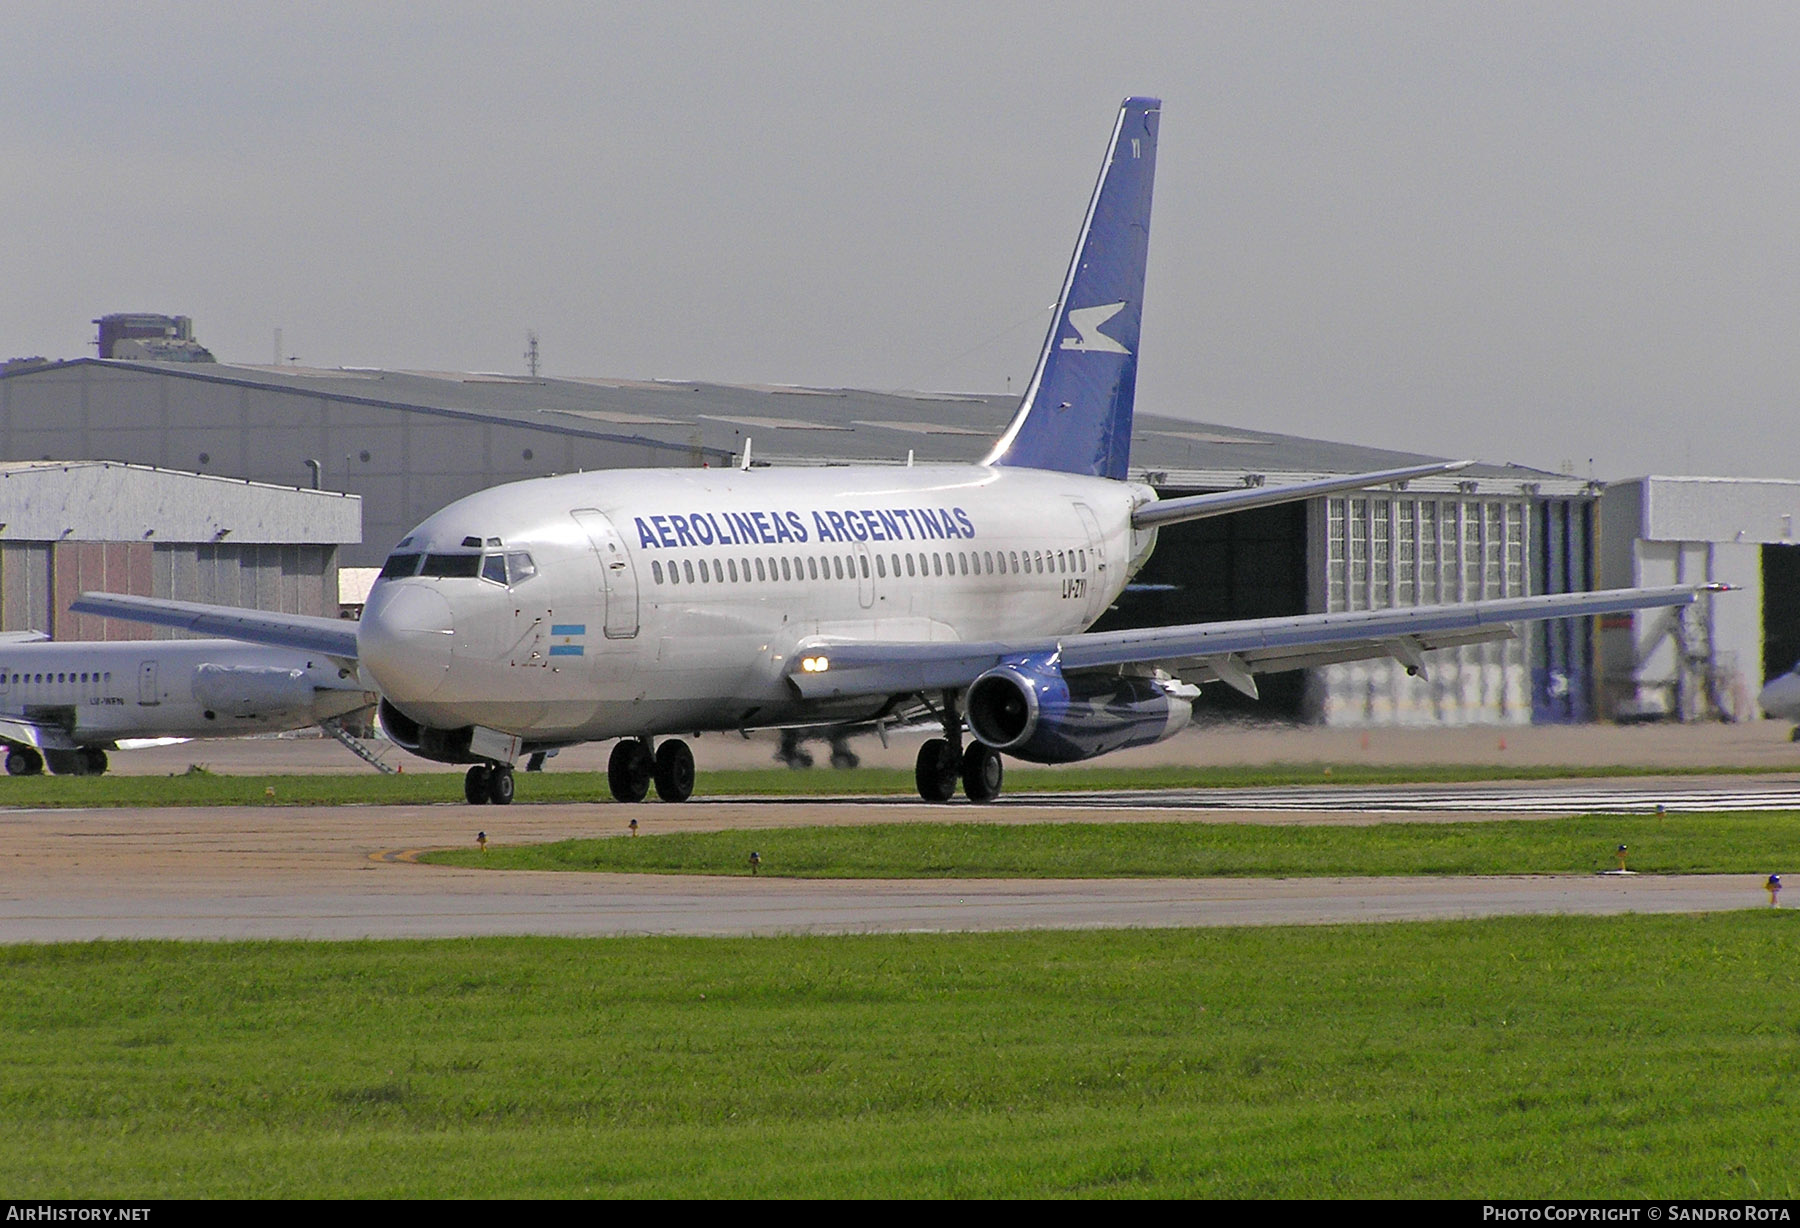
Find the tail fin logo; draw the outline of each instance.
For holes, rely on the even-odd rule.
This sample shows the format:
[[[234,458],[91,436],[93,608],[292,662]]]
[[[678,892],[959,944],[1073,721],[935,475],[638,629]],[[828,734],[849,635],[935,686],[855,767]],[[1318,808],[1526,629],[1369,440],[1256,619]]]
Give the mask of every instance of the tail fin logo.
[[[1069,323],[1080,335],[1062,339],[1059,348],[1063,350],[1105,353],[1130,354],[1129,350],[1113,338],[1100,331],[1100,327],[1124,310],[1124,301],[1084,308],[1070,309],[1067,314]]]

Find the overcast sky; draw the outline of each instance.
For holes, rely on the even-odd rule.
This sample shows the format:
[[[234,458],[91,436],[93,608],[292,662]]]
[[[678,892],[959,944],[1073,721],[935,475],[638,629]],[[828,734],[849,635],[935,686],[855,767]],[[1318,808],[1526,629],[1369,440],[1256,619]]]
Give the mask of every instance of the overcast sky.
[[[92,354],[94,316],[137,309],[193,316],[198,337],[224,361],[270,362],[276,331],[305,365],[522,371],[527,329],[538,332],[545,374],[996,392],[1020,389],[1034,361],[1120,98],[1135,92],[1164,98],[1138,404],[1153,413],[1607,477],[1684,472],[1800,478],[1794,427],[1800,355],[1800,6],[1789,3],[1029,4],[117,4],[0,2],[0,356]]]

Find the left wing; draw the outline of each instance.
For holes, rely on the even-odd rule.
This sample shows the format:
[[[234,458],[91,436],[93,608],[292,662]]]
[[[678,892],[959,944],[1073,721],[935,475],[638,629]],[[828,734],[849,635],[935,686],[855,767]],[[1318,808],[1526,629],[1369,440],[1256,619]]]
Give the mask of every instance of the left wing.
[[[0,717],[0,739],[8,743],[29,746],[39,750],[74,750],[80,747],[62,725],[45,724],[16,716]]]
[[[193,603],[138,596],[85,592],[68,607],[74,612],[114,617],[254,643],[313,652],[352,661],[358,658],[356,621]]]
[[[1424,670],[1425,651],[1512,637],[1515,622],[1616,613],[1640,609],[1691,605],[1702,592],[1724,591],[1725,585],[1692,585],[1565,594],[1357,612],[1319,614],[1140,629],[1005,642],[813,642],[801,648],[787,677],[803,699],[905,694],[966,687],[982,673],[1006,661],[1032,655],[1055,656],[1064,673],[1136,665],[1159,666],[1200,681],[1220,680],[1254,697],[1253,675],[1361,659],[1395,658],[1417,673]]]

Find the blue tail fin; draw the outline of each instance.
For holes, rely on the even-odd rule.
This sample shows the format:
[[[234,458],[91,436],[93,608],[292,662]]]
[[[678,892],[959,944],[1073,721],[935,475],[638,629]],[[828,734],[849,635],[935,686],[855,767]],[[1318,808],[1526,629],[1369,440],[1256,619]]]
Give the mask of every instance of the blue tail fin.
[[[1136,369],[1160,100],[1134,97],[1124,101],[1038,366],[1013,419],[985,463],[1034,468],[1121,479],[1126,475],[1130,449]]]

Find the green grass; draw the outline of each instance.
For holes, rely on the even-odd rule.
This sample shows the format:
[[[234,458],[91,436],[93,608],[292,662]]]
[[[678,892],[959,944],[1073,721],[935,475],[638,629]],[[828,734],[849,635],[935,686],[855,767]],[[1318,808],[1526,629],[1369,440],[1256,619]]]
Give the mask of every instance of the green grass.
[[[99,943],[2,948],[0,1185],[12,1198],[238,1196],[1055,1196],[1777,1198],[1800,1197],[1800,1148],[1785,1108],[1800,1080],[1799,917],[1769,910],[1702,917],[1545,918],[1342,927],[721,940],[484,940],[332,944]]]
[[[0,807],[34,808],[247,805],[360,805],[462,803],[461,776],[435,772],[384,776],[368,771],[342,775],[233,776],[203,771],[160,777],[0,777]],[[1795,770],[1785,767],[1518,767],[1491,765],[1425,765],[1385,766],[1312,763],[1253,766],[1116,768],[1087,766],[1008,769],[1007,792],[1252,787],[1299,784],[1383,784],[1665,776],[1774,774]],[[700,772],[698,796],[916,796],[912,771],[876,768],[847,771],[769,769]],[[550,771],[517,774],[517,803],[611,801],[605,773]]]
[[[1627,844],[1630,869],[1661,874],[1794,872],[1800,855],[1800,812],[1754,812],[1697,815],[1611,816],[1450,823],[1402,822],[1359,827],[1230,823],[919,823],[773,829],[572,840],[513,847],[435,851],[420,858],[429,863],[508,870],[618,871],[681,874],[749,875],[748,852],[757,851],[762,875],[810,878],[1054,878],[1566,873],[1615,869],[1617,845]]]

